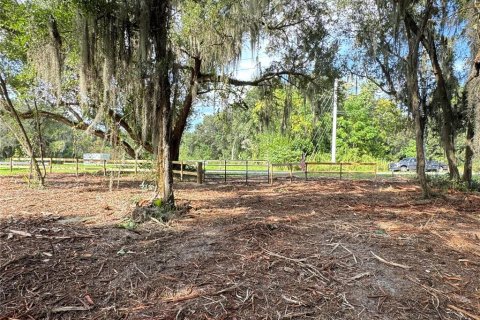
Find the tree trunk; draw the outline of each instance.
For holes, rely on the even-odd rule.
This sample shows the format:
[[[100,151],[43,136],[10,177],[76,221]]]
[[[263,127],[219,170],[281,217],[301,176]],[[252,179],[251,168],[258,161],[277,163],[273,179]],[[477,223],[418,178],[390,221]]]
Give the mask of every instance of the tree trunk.
[[[465,153],[465,160],[462,181],[466,182],[470,189],[472,184],[473,172],[474,143],[473,141],[475,133],[475,113],[477,101],[476,101],[475,97],[471,96],[469,88],[469,84],[467,84],[462,96],[462,106],[466,111],[466,122],[467,130],[466,134]]]
[[[425,110],[422,110],[422,105],[419,90],[418,76],[419,64],[419,47],[423,26],[419,33],[413,33],[410,27],[411,21],[408,20],[407,15],[404,20],[408,41],[407,69],[406,76],[408,95],[408,102],[414,118],[417,162],[417,173],[420,185],[422,189],[422,194],[424,198],[430,197],[430,190],[425,171],[426,166],[424,146],[424,137],[425,119],[426,115]]]
[[[152,16],[151,29],[153,32],[156,62],[157,90],[157,105],[155,110],[157,122],[155,132],[157,136],[157,185],[158,191],[162,196],[165,206],[170,207],[174,207],[173,178],[171,153],[172,119],[172,111],[170,99],[171,93],[171,85],[169,77],[169,73],[172,59],[172,54],[168,48],[168,36],[170,13],[170,4],[168,0],[155,0],[153,4],[154,15]]]
[[[425,172],[426,166],[424,143],[425,119],[422,115],[420,98],[418,90],[418,80],[416,72],[409,72],[407,80],[407,85],[410,92],[410,107],[412,111],[414,120],[416,148],[417,166],[417,175],[422,191],[422,196],[426,198],[430,197],[430,190]]]
[[[36,161],[34,149],[29,137],[19,115],[16,110],[10,98],[5,80],[3,78],[0,73],[0,86],[1,90],[0,92],[5,101],[7,110],[14,118],[23,136],[24,142],[24,146],[30,158],[31,158],[32,164],[35,170],[37,178],[41,186],[43,187],[45,183],[45,178],[41,171],[40,167],[37,160]]]
[[[232,161],[235,160],[235,153],[236,149],[237,141],[238,136],[236,134],[232,143],[231,154],[231,159]]]
[[[474,152],[473,148],[474,128],[474,124],[472,119],[468,119],[467,126],[466,140],[465,151],[465,159],[464,170],[462,180],[467,183],[470,188],[472,181],[473,165],[473,160]]]
[[[428,43],[427,50],[428,51],[437,83],[437,90],[442,111],[442,140],[448,162],[449,168],[450,179],[455,180],[459,180],[460,176],[457,164],[454,141],[455,134],[454,121],[454,115],[451,103],[451,101],[443,71],[439,63],[433,36],[430,31],[427,42]]]
[[[165,105],[170,103],[169,102],[164,105],[165,106],[161,112],[161,119],[158,125],[161,127],[160,134],[160,138],[157,155],[157,181],[158,191],[161,195],[166,206],[170,207],[174,207],[173,176],[171,154],[170,132],[171,128],[171,109]]]
[[[46,177],[46,171],[47,173],[44,159],[45,157],[44,144],[43,137],[40,120],[39,118],[39,114],[37,104],[35,99],[34,102],[35,111],[36,119],[36,127],[38,136],[39,148],[43,171],[42,173],[42,177]]]
[[[179,157],[181,142],[187,123],[187,121],[192,109],[193,99],[193,93],[192,95],[193,88],[191,88],[185,99],[181,110],[175,121],[175,125],[171,137],[171,145],[170,152],[172,161],[178,161]]]
[[[430,190],[426,176],[425,170],[426,168],[425,152],[424,147],[424,141],[425,121],[422,117],[418,106],[413,108],[418,111],[414,111],[415,131],[416,148],[417,160],[417,174],[422,190],[422,195],[425,199],[430,197]]]
[[[171,143],[171,158],[174,162],[179,160],[179,156],[181,141],[184,132],[186,127],[188,118],[191,114],[193,103],[197,95],[198,87],[198,76],[200,75],[201,61],[199,58],[194,58],[194,67],[191,72],[190,86],[187,94],[183,103],[182,108],[177,116],[175,121],[175,125],[173,129]]]
[[[479,70],[478,57],[480,57],[479,38],[480,40],[480,31],[477,27],[475,34],[473,43],[472,54],[476,54],[472,57],[473,63],[468,81],[467,82],[462,97],[462,106],[465,111],[466,109],[466,120],[467,126],[465,150],[465,160],[462,180],[467,183],[470,189],[472,187],[473,169],[474,147],[474,141],[476,125],[476,117],[479,111],[478,110],[479,101],[478,92],[475,88],[479,86],[479,79],[478,81]],[[477,16],[476,11],[473,16]]]
[[[410,13],[407,12],[404,19],[408,34],[409,33],[417,39],[422,42],[429,56],[437,84],[437,90],[442,113],[442,121],[441,136],[448,162],[450,175],[451,179],[459,180],[460,176],[457,164],[457,159],[455,153],[454,138],[455,134],[454,123],[454,115],[445,77],[439,62],[437,51],[434,38],[433,32],[427,28],[423,27],[420,29]]]

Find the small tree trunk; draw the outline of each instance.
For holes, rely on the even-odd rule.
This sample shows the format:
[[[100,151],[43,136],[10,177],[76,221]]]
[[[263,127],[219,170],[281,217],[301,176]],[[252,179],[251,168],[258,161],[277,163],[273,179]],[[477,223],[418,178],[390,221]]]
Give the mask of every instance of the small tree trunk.
[[[424,146],[424,120],[421,116],[418,110],[416,116],[414,111],[415,125],[416,152],[417,154],[417,174],[422,190],[422,195],[425,199],[430,197],[430,189],[427,180],[425,171],[426,167],[425,153]]]
[[[474,134],[474,128],[473,123],[469,122],[467,129],[467,133],[465,151],[465,162],[463,175],[462,180],[466,182],[471,187],[472,180],[473,166],[473,160],[474,152],[472,146]]]
[[[475,94],[476,90],[471,90],[471,88],[478,85],[478,80],[471,82],[473,78],[466,84],[462,97],[462,106],[465,111],[466,109],[466,122],[467,130],[466,134],[465,155],[464,171],[463,172],[462,180],[468,184],[469,188],[472,188],[473,168],[474,147],[475,125],[475,119],[478,102],[477,94]],[[476,71],[473,65],[471,73],[474,74]]]
[[[39,182],[42,187],[44,186],[45,180],[38,163],[35,157],[34,149],[29,137],[24,126],[9,96],[6,83],[0,73],[0,86],[1,90],[0,91],[1,95],[5,101],[7,110],[13,117],[21,131],[24,141],[24,146],[28,154],[32,160],[32,164]]]
[[[433,31],[429,29],[428,24],[425,24],[426,19],[421,26],[417,25],[412,15],[407,12],[404,17],[404,21],[408,38],[409,46],[409,62],[411,69],[407,72],[417,72],[412,68],[418,66],[418,56],[419,42],[422,42],[429,56],[437,83],[437,90],[439,94],[440,103],[442,111],[442,140],[446,154],[449,166],[450,178],[458,181],[460,177],[457,165],[457,161],[455,153],[454,140],[455,130],[453,125],[454,121],[454,116],[448,92],[446,80],[442,69],[439,62]],[[427,2],[425,14],[427,18],[431,14],[432,2]],[[417,62],[411,60],[416,58]],[[417,82],[417,91],[418,89],[418,80]]]
[[[37,105],[36,100],[34,100],[35,113],[36,117],[36,126],[38,137],[39,146],[42,165],[43,170],[42,177],[46,177],[46,168],[44,158],[45,158],[44,147],[44,143],[39,114],[38,108]]]
[[[235,160],[235,154],[237,142],[237,137],[238,137],[236,134],[232,143],[231,154],[231,160]]]
[[[466,140],[465,151],[465,159],[464,170],[462,180],[467,183],[469,187],[471,187],[473,172],[473,160],[474,152],[473,148],[474,128],[474,124],[472,119],[468,119],[467,126]]]
[[[419,58],[419,46],[421,35],[423,31],[417,32],[412,32],[412,22],[406,17],[404,20],[407,34],[409,51],[407,57],[407,69],[406,74],[407,88],[409,97],[408,102],[414,118],[417,161],[417,173],[420,185],[422,189],[422,194],[424,198],[430,197],[430,190],[425,171],[426,163],[425,158],[424,145],[425,111],[420,109],[424,106],[421,103],[418,80]]]
[[[198,58],[194,58],[195,62],[194,67],[191,72],[190,85],[187,94],[185,98],[181,109],[175,120],[175,124],[173,129],[171,141],[171,157],[172,161],[178,161],[182,137],[186,127],[188,118],[191,114],[193,103],[197,95],[198,89],[198,77],[200,73],[201,64],[201,60]]]
[[[457,160],[455,152],[455,146],[454,141],[455,133],[454,122],[455,118],[452,107],[446,79],[438,58],[436,46],[432,30],[427,30],[427,36],[422,38],[429,55],[436,80],[437,84],[437,90],[442,113],[442,126],[441,135],[446,155],[448,161],[450,178],[453,180],[459,180],[460,176],[457,164]]]
[[[181,140],[173,139],[172,137],[170,145],[170,157],[171,161],[178,161],[179,159],[180,148],[181,144]]]

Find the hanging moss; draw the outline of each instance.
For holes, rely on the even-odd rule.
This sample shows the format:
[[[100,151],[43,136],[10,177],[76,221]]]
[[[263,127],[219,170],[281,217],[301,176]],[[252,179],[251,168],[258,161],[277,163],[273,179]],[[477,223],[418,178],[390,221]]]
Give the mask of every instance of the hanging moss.
[[[57,102],[61,101],[60,100],[62,88],[62,73],[64,61],[64,55],[62,51],[62,41],[55,18],[50,15],[47,24],[49,37],[43,42],[32,46],[28,53],[31,62],[38,74],[39,78],[51,86],[57,97]]]

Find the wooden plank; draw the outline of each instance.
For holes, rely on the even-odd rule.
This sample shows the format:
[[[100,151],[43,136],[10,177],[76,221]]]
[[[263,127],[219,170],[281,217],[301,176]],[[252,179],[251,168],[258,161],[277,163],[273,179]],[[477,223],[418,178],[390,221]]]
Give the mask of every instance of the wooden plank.
[[[183,175],[192,176],[197,176],[197,172],[187,171],[183,171]],[[182,171],[177,170],[173,170],[173,173],[180,174],[181,176],[182,172]]]

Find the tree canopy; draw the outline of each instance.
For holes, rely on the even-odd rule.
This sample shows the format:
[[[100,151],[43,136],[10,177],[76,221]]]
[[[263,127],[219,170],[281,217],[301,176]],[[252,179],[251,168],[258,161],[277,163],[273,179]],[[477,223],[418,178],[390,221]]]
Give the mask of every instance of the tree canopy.
[[[326,103],[335,78],[342,78],[338,132],[338,151],[342,159],[392,159],[411,153],[412,145],[416,146],[419,179],[427,196],[429,191],[425,174],[425,158],[440,157],[439,147],[443,148],[452,180],[460,179],[459,154],[463,153],[465,168],[463,178],[470,182],[475,138],[479,62],[475,63],[478,50],[478,12],[473,3],[464,1],[400,1],[370,2],[349,0],[333,3],[329,1],[243,0],[200,1],[140,0],[114,1],[0,0],[0,72],[2,83],[0,116],[2,123],[0,130],[12,132],[0,142],[0,151],[5,157],[13,154],[20,144],[30,156],[59,153],[72,154],[72,132],[84,132],[97,138],[86,144],[120,149],[132,158],[149,157],[157,159],[158,187],[166,201],[173,204],[171,161],[184,157],[204,157],[227,158],[260,157],[278,161],[293,161],[303,154],[320,159],[329,147],[331,101]],[[203,123],[185,133],[205,106],[219,104],[219,114],[203,116]],[[248,78],[239,78],[238,66],[247,55],[257,62]],[[354,77],[360,79],[361,91],[357,95],[349,85]],[[258,63],[261,55],[268,57],[266,65]]]

